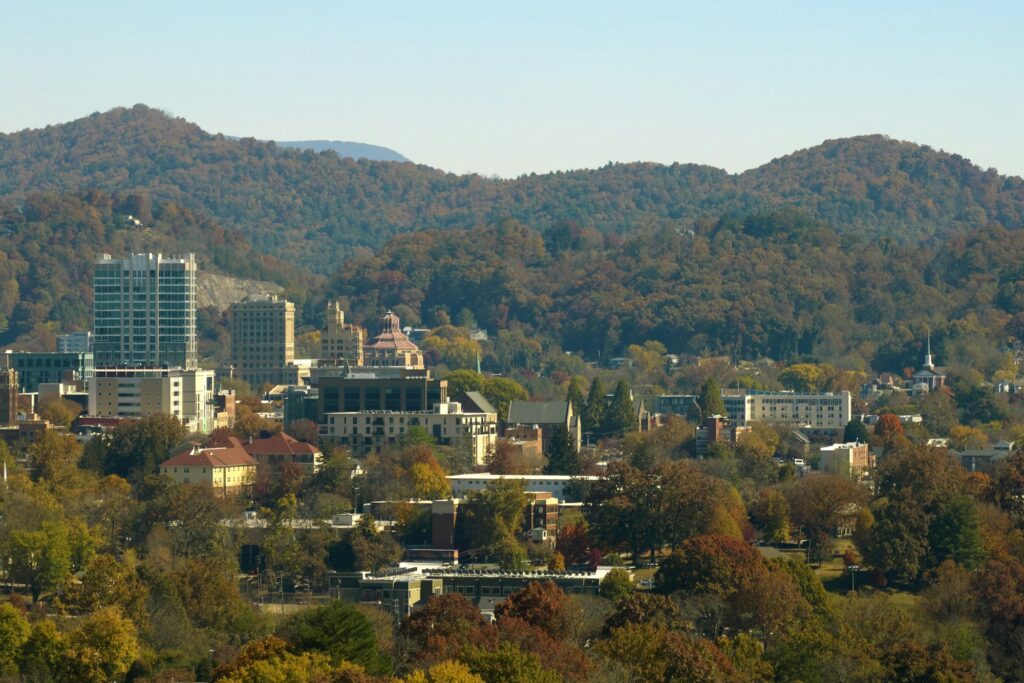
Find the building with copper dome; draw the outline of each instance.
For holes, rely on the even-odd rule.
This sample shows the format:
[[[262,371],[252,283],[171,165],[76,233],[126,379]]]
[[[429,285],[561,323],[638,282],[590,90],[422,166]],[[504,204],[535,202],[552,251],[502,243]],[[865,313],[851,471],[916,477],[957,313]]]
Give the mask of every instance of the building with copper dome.
[[[368,344],[363,349],[364,360],[363,365],[369,367],[394,367],[412,369],[424,369],[423,352],[402,332],[399,317],[389,310],[382,319],[382,328],[380,333]]]

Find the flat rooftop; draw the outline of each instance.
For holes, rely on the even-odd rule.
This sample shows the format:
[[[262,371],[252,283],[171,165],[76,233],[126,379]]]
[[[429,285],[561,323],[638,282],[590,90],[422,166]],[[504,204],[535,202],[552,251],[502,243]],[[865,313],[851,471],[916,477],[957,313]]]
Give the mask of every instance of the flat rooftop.
[[[487,480],[511,479],[529,481],[541,481],[564,482],[575,480],[580,480],[595,481],[600,479],[600,476],[590,475],[549,475],[539,474],[535,475],[515,474],[505,475],[501,474],[481,473],[465,473],[467,474],[450,475],[446,477],[449,480],[462,481],[482,479]]]

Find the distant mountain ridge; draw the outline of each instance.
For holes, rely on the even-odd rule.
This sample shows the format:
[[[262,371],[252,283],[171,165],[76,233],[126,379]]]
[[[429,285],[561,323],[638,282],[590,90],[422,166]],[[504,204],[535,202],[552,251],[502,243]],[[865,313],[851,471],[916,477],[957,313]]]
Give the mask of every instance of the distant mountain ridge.
[[[96,114],[64,124],[0,136],[0,196],[15,199],[33,191],[74,192],[94,188],[109,192],[132,191],[201,211],[245,235],[258,250],[324,274],[337,270],[345,257],[361,247],[378,248],[394,235],[430,228],[470,228],[511,218],[541,232],[561,224],[578,225],[612,235],[628,235],[643,227],[670,225],[682,230],[700,220],[725,214],[739,216],[794,205],[841,233],[872,239],[883,237],[906,243],[917,243],[969,232],[991,222],[1015,229],[1024,225],[1024,180],[981,169],[962,157],[877,135],[831,140],[737,175],[713,167],[688,164],[612,164],[598,169],[527,175],[507,181],[455,174],[411,163],[397,164],[337,157],[250,139],[232,140],[143,105]]]
[[[396,151],[386,147],[364,143],[334,140],[315,140],[293,141],[267,140],[280,147],[314,151],[315,152],[334,151],[342,158],[348,158],[358,160],[363,159],[378,161],[409,162],[409,159]],[[224,137],[231,140],[242,140],[241,136],[233,136],[225,135]]]
[[[318,152],[327,151],[335,151],[341,158],[364,159],[379,161],[408,162],[408,158],[394,150],[386,147],[364,143],[332,140],[307,140],[305,141],[275,141],[277,145],[290,148],[307,149]]]

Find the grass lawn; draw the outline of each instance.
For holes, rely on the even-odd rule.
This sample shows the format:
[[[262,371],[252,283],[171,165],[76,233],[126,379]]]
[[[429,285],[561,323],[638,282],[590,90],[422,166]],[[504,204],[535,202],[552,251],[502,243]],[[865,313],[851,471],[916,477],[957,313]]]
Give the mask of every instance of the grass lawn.
[[[842,556],[848,548],[853,548],[856,552],[856,547],[849,538],[836,539],[835,546],[836,556],[818,566],[811,565],[827,592],[846,594],[851,591],[851,579],[850,572],[846,570]],[[871,586],[868,572],[857,572],[855,585],[858,593],[882,592],[888,595],[890,599],[903,606],[910,607],[914,605],[920,600],[920,596],[902,589],[890,587],[881,589]],[[786,553],[793,559],[804,558],[805,554],[799,551],[790,551]]]
[[[657,567],[643,567],[632,570],[635,582],[639,582],[643,580],[653,580],[655,574],[657,570]]]

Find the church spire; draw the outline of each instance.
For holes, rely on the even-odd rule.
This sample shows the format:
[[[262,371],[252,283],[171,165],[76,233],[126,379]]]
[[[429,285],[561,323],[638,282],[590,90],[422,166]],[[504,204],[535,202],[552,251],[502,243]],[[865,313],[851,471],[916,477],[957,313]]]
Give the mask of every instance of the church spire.
[[[924,367],[930,369],[934,367],[933,358],[930,345],[930,330],[927,335],[927,349],[924,363]]]

